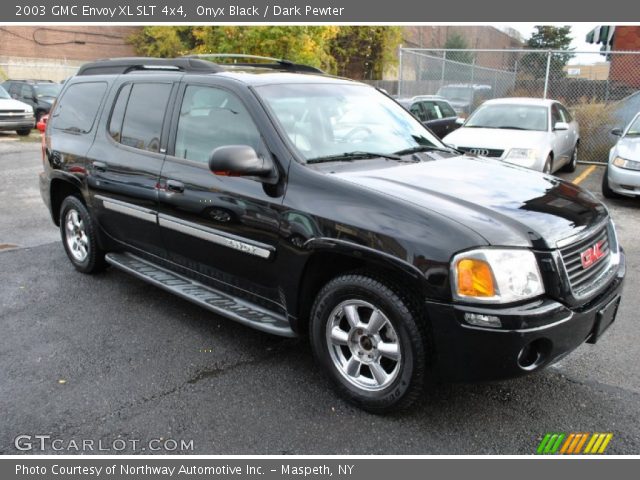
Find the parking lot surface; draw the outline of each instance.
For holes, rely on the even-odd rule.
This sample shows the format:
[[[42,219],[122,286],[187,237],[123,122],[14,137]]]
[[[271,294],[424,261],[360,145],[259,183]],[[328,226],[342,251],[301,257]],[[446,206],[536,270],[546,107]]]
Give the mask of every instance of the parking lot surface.
[[[166,453],[235,454],[532,454],[546,432],[613,432],[607,454],[638,454],[640,450],[640,324],[637,313],[640,309],[640,228],[638,199],[607,201],[627,255],[627,281],[618,319],[597,345],[584,345],[557,365],[533,375],[511,381],[465,385],[443,385],[427,393],[423,401],[406,413],[379,417],[356,409],[340,399],[314,365],[305,339],[282,339],[257,332],[210,313],[112,268],[96,277],[78,274],[68,261],[38,191],[37,176],[41,162],[38,142],[19,142],[4,134],[0,139],[0,173],[4,181],[0,194],[0,395],[0,453],[15,454],[14,438],[20,435],[46,435],[63,440],[61,453],[77,453],[66,448],[70,441],[92,440],[108,448],[117,439],[140,441],[136,450],[128,449],[122,453],[151,453],[143,449],[149,439],[193,440],[193,450]],[[576,173],[560,175],[570,180],[580,178],[583,185],[600,197],[601,167],[584,176],[587,166],[580,166]]]

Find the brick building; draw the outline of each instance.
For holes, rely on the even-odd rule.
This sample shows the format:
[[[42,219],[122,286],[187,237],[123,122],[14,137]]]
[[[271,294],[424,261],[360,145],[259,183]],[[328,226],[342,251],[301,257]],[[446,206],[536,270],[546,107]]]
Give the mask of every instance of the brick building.
[[[640,52],[640,26],[598,26],[587,35],[586,41],[595,44],[602,44],[603,55],[610,51],[618,52],[629,51]],[[610,56],[610,74],[609,81],[619,87],[640,88],[640,54],[615,54]]]

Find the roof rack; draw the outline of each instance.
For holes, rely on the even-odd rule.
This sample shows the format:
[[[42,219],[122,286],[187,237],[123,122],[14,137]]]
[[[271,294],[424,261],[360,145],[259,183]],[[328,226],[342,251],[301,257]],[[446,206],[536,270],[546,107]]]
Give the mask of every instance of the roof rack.
[[[184,57],[178,58],[131,57],[103,59],[91,63],[85,64],[79,69],[77,75],[125,74],[134,71],[158,70],[188,72],[192,72],[211,73],[223,71],[223,68],[211,62],[195,58]]]
[[[254,67],[280,70],[284,70],[292,72],[325,73],[321,70],[313,66],[301,64],[297,64],[288,60],[262,56],[244,54],[214,53],[198,54],[188,55],[182,58],[202,59],[207,58],[240,59],[247,60],[239,62],[235,61],[230,65],[241,67]],[[250,60],[258,60],[263,62],[253,62]],[[263,61],[272,62],[267,63]]]

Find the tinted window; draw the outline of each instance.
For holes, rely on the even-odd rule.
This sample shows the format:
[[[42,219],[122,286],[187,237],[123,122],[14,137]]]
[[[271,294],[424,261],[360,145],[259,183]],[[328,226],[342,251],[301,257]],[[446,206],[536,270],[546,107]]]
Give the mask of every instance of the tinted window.
[[[436,102],[440,109],[442,113],[443,117],[455,117],[457,116],[455,112],[451,106],[446,102],[445,102],[440,101]]]
[[[563,122],[564,120],[561,115],[557,104],[553,104],[552,107],[552,122],[554,127],[557,122]]]
[[[32,99],[34,95],[31,86],[27,84],[22,84],[20,92],[20,96],[25,99]]]
[[[88,82],[86,83],[77,83],[69,86],[58,104],[52,116],[52,127],[57,129],[64,130],[76,133],[87,133],[91,131],[100,105],[108,85],[104,82]]]
[[[131,84],[127,84],[121,88],[114,106],[109,123],[109,134],[115,141],[120,142],[123,121],[127,103],[131,89]]]
[[[175,146],[175,156],[200,162],[207,162],[210,154],[215,148],[228,145],[247,145],[252,147],[259,153],[265,153],[259,132],[248,112],[243,105],[233,94],[220,89],[202,86],[188,86],[185,91],[180,113]]]
[[[413,103],[410,108],[410,112],[420,119],[421,121],[425,121],[429,118],[426,117],[424,112],[420,104],[421,103]]]
[[[423,102],[423,108],[425,109],[427,118],[429,120],[436,120],[442,118],[442,115],[439,108],[434,102],[428,101],[430,102]]]
[[[125,112],[121,132],[120,142],[125,145],[153,152],[159,152],[161,134],[166,108],[170,94],[171,84],[149,83],[137,83],[132,86]]]

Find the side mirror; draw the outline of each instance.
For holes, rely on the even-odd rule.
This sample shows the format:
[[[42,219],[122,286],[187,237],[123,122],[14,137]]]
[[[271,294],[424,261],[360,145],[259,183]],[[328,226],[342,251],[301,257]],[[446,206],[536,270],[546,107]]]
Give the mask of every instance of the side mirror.
[[[568,130],[569,128],[569,124],[564,122],[556,122],[554,126],[554,130],[557,131]]]
[[[209,158],[209,168],[214,174],[224,176],[253,176],[267,179],[274,180],[276,171],[273,162],[270,157],[260,157],[252,147],[244,145],[230,145],[216,148],[212,151]]]
[[[457,117],[455,121],[456,124],[461,126],[465,123],[465,119],[460,117]]]
[[[613,128],[610,133],[615,136],[621,137],[623,134],[623,130],[620,128]]]

